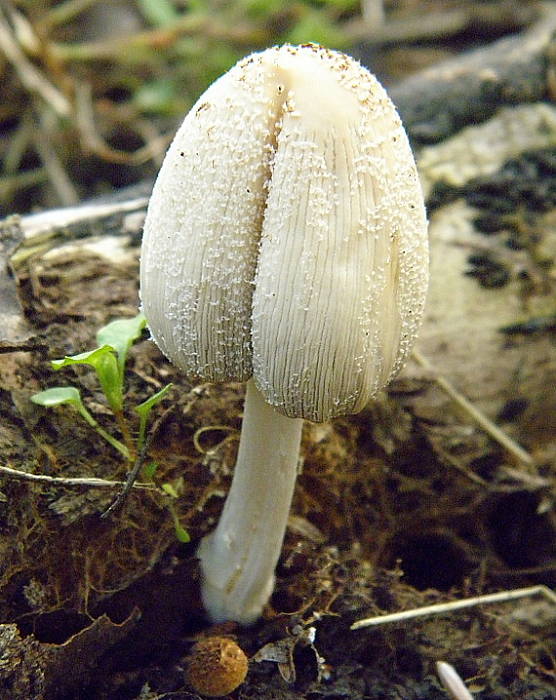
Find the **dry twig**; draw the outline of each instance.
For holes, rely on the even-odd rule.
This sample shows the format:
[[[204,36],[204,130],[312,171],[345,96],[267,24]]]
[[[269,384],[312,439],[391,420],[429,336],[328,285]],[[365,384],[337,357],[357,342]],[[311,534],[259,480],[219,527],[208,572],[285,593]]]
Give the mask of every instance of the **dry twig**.
[[[485,431],[491,438],[499,444],[511,455],[518,461],[528,466],[532,466],[534,463],[531,455],[518,444],[496,425],[453,386],[446,378],[441,375],[433,374],[433,378],[437,385]],[[425,369],[434,373],[434,369],[429,361],[418,351],[414,349],[413,357],[419,365]]]
[[[41,474],[33,474],[24,472],[4,466],[0,466],[0,474],[17,480],[34,482],[52,486],[71,487],[113,488],[120,488],[127,483],[123,481],[111,481],[93,477],[78,477],[74,478],[64,477],[53,477]],[[153,484],[139,483],[134,483],[132,487],[143,490],[159,491]]]
[[[556,605],[556,593],[544,585],[539,585],[530,587],[505,591],[437,604],[431,605],[390,614],[376,616],[359,620],[353,623],[350,629],[355,630],[363,628],[407,620],[425,616],[449,613],[453,611],[485,604],[506,602],[521,598],[542,595]]]
[[[47,80],[45,76],[29,61],[14,37],[4,11],[0,7],[0,48],[15,69],[22,83],[30,93],[40,96],[60,117],[68,117],[71,112],[71,104],[63,94]]]

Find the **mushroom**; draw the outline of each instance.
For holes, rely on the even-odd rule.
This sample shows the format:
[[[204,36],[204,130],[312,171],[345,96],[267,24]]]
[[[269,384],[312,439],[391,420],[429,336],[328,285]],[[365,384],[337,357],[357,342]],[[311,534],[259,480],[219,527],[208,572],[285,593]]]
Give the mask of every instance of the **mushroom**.
[[[413,344],[422,315],[428,278],[427,223],[418,175],[405,131],[390,99],[376,79],[356,61],[343,54],[314,45],[285,45],[247,56],[207,89],[186,117],[167,154],[155,185],[146,218],[141,261],[141,298],[152,336],[165,355],[193,382],[247,381],[241,436],[233,480],[219,523],[199,546],[203,602],[211,620],[252,623],[259,617],[271,594],[296,479],[303,419],[318,422],[357,412],[399,371]]]

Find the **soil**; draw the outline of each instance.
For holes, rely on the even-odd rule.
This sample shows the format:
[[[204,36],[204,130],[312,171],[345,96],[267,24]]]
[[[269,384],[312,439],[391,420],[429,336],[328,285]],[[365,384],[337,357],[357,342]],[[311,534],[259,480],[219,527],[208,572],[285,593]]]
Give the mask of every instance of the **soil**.
[[[450,662],[477,700],[556,699],[556,606],[546,591],[556,586],[555,311],[556,118],[549,112],[554,98],[554,45],[550,40],[499,46],[393,87],[393,96],[420,156],[436,250],[436,280],[444,276],[444,288],[431,289],[429,318],[419,341],[426,356],[509,435],[527,447],[531,462],[516,458],[443,391],[430,372],[414,362],[360,414],[321,425],[304,424],[302,462],[272,599],[261,620],[251,627],[209,625],[200,602],[196,545],[216,524],[233,472],[242,412],[243,385],[191,385],[163,357],[145,333],[131,348],[125,375],[125,424],[118,423],[109,409],[92,370],[81,367],[53,371],[49,360],[95,348],[97,330],[111,320],[137,314],[139,243],[144,210],[74,228],[61,222],[53,241],[46,235],[23,241],[18,219],[0,223],[0,466],[20,473],[0,472],[0,698],[16,700],[198,700],[185,675],[188,658],[197,639],[219,634],[235,639],[250,659],[246,681],[228,696],[233,700],[367,700],[371,699],[438,700],[448,697],[436,671],[436,661]],[[470,8],[469,18],[442,43],[436,38],[384,39],[386,52],[371,46],[375,65],[392,78],[520,28],[529,21],[515,17],[537,3],[482,3],[409,0],[394,4],[422,18],[431,10]],[[150,463],[157,463],[150,489],[132,488],[122,507],[102,518],[120,492],[130,465],[68,406],[46,409],[31,403],[32,394],[61,384],[78,388],[89,411],[104,428],[122,440],[122,424],[135,436],[139,421],[133,408],[171,381],[174,388],[154,410],[140,482],[147,482]],[[70,133],[66,169],[83,197],[154,174],[156,168],[104,167],[97,182],[99,154],[75,150],[75,134]],[[357,620],[531,586],[530,595],[351,630]],[[19,184],[2,197],[8,213],[53,205],[51,189]],[[517,108],[502,120],[510,145],[476,141],[481,122],[498,114],[501,105]],[[5,80],[7,123],[20,124],[13,80]],[[519,103],[541,103],[539,133],[519,115]],[[105,140],[124,113],[105,112]],[[120,195],[128,199],[147,197],[149,184]],[[183,543],[176,534],[176,519],[192,539]],[[492,152],[499,165],[485,167],[481,157]],[[103,485],[59,481],[100,478]],[[453,305],[464,333],[454,332]],[[462,131],[478,123],[476,131],[456,142]],[[131,68],[124,60],[121,70],[126,79]],[[475,11],[490,13],[478,23]],[[26,476],[48,477],[39,483]]]
[[[423,399],[435,392],[430,380],[408,371],[361,414],[322,425],[306,423],[302,443],[303,470],[299,478],[273,596],[262,620],[251,628],[226,627],[251,659],[247,680],[229,697],[285,700],[291,698],[446,698],[435,670],[436,660],[452,662],[477,698],[554,698],[556,606],[541,596],[354,630],[349,625],[361,618],[535,584],[554,585],[555,522],[550,507],[554,470],[548,463],[531,479],[507,480],[508,457],[479,430],[470,428],[458,413],[423,412]],[[100,518],[120,489],[66,485],[2,479],[0,559],[0,680],[7,698],[118,700],[198,697],[187,685],[184,674],[188,653],[199,635],[223,632],[207,625],[199,598],[195,543],[215,525],[230,479],[241,421],[242,385],[189,385],[144,335],[131,349],[126,374],[126,419],[133,432],[138,429],[133,407],[171,380],[175,388],[157,409],[151,428],[148,460],[156,460],[155,485],[171,484],[177,496],[171,499],[161,491],[132,490],[123,507],[106,519]],[[45,410],[29,401],[32,394],[48,387],[67,385],[78,387],[89,410],[106,429],[120,435],[92,371],[84,367],[52,371],[48,360],[94,348],[96,330],[113,318],[134,316],[137,309],[138,240],[129,238],[124,257],[114,262],[86,247],[59,248],[24,258],[15,271],[16,297],[27,332],[25,344],[3,342],[0,370],[0,437],[3,466],[53,477],[96,477],[111,481],[125,479],[128,464],[68,406]],[[515,420],[522,408],[517,397],[507,402],[505,420]],[[173,512],[192,540],[182,544],[176,537]],[[276,658],[276,646],[288,649],[286,661],[259,660]]]

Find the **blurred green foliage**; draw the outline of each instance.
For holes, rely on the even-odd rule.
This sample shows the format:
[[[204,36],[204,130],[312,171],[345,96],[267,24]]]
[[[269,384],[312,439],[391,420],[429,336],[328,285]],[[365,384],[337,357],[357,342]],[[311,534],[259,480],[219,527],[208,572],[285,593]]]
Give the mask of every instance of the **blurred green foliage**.
[[[177,124],[206,87],[244,55],[276,44],[313,42],[340,49],[350,49],[348,24],[359,17],[359,0],[159,0],[1,0],[0,13],[0,205],[2,213],[71,204],[82,198],[153,177]]]

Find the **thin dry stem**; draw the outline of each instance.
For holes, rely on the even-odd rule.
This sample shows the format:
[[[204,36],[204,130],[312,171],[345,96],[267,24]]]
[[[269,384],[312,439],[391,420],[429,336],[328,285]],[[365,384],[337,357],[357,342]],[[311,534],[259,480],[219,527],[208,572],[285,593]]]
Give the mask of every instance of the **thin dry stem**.
[[[453,601],[398,612],[390,614],[376,616],[359,620],[353,623],[350,629],[355,630],[367,627],[403,621],[420,617],[443,614],[466,608],[474,607],[479,605],[506,602],[521,598],[541,595],[556,605],[556,593],[544,585],[538,585],[525,588],[504,591]]]
[[[117,164],[138,166],[152,159],[158,160],[161,155],[166,149],[171,139],[171,135],[160,135],[132,152],[128,152],[113,148],[103,139],[96,127],[91,84],[84,83],[76,85],[76,118],[84,149],[93,153],[103,160]]]
[[[47,18],[47,22],[50,26],[61,25],[69,22],[93,5],[98,0],[66,0],[48,10]]]
[[[420,366],[433,373],[433,378],[437,385],[484,430],[493,440],[499,444],[511,455],[518,461],[528,466],[533,466],[534,462],[530,454],[496,425],[492,421],[464,396],[442,375],[434,374],[434,369],[430,362],[418,351],[414,349],[413,357]]]
[[[79,196],[61,160],[53,146],[50,134],[52,130],[52,126],[49,122],[48,114],[42,114],[39,124],[39,128],[34,135],[34,145],[48,174],[49,180],[62,205],[67,206],[76,204],[79,200]]]
[[[102,59],[120,60],[133,63],[135,53],[138,60],[145,62],[144,48],[157,49],[170,46],[181,37],[198,35],[218,40],[222,40],[242,46],[264,45],[268,40],[267,32],[247,24],[236,23],[232,25],[217,21],[213,16],[187,13],[162,28],[150,29],[127,36],[124,43],[119,37],[105,40],[79,43],[51,43],[51,51],[55,58],[62,61],[92,61]]]
[[[9,24],[2,10],[0,8],[0,48],[13,66],[26,89],[30,92],[39,96],[61,117],[68,117],[71,112],[71,104],[63,94],[47,80],[45,76],[30,62],[14,37]]]
[[[215,446],[207,449],[203,447],[200,440],[201,436],[209,432],[220,431],[231,433],[235,433],[239,432],[233,427],[228,425],[210,425],[208,426],[204,426],[196,430],[193,436],[193,443],[196,450],[201,454],[207,454],[215,450]],[[221,444],[228,438],[224,438],[219,444]]]
[[[93,477],[82,477],[78,478],[60,477],[53,477],[41,474],[32,474],[24,472],[4,466],[0,466],[0,476],[3,474],[10,478],[55,486],[68,487],[112,488],[120,488],[127,483],[123,481],[111,481]],[[153,484],[139,483],[134,483],[133,488],[144,490],[159,491]]]

